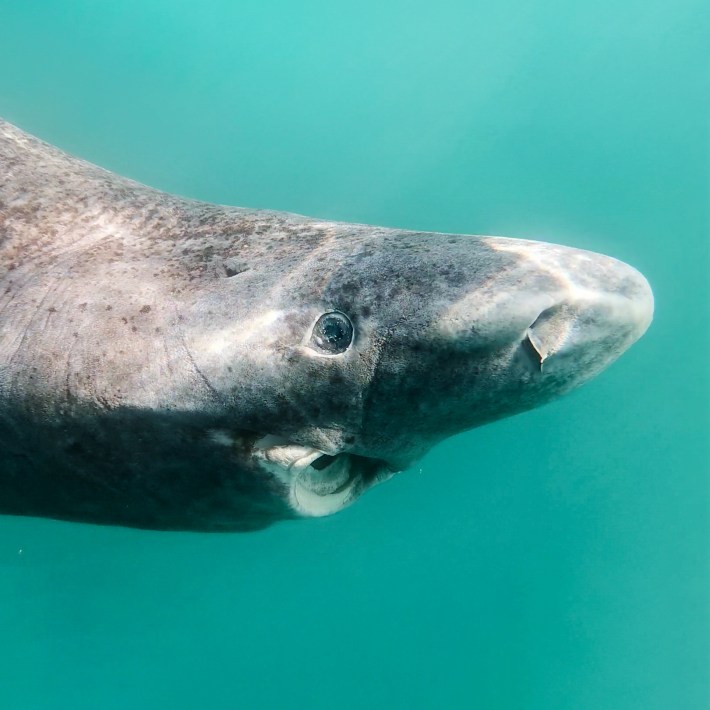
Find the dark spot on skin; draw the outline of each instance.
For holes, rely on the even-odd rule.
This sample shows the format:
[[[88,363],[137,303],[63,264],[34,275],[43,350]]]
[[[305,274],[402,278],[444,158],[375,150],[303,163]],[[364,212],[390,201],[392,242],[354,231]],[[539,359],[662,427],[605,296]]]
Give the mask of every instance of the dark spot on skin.
[[[363,317],[369,317],[371,314],[371,310],[370,306],[366,305],[365,305],[361,308],[360,312]]]
[[[356,259],[358,260],[362,260],[366,258],[371,257],[373,254],[372,250],[368,249],[363,249],[357,254],[356,255]]]
[[[52,306],[53,307],[49,307],[48,310],[49,313],[56,313],[57,311],[57,309],[56,308]]]
[[[80,304],[79,305],[79,309],[81,312],[85,311],[87,307],[87,303],[85,302]]]
[[[132,329],[131,327],[132,332],[137,332],[137,330],[138,330],[136,326],[132,326]]]
[[[161,329],[160,327],[156,327],[155,329],[155,333],[157,334],[161,333]]]
[[[107,305],[105,310],[107,311],[111,311],[112,310],[112,306],[111,305]]]
[[[145,314],[150,312],[151,311],[151,307],[149,305],[145,305],[141,307],[140,312],[141,313]]]
[[[342,384],[345,380],[343,376],[340,372],[334,371],[329,376],[329,380],[330,384],[334,385],[338,385]]]
[[[124,324],[128,324],[128,319],[126,317],[122,317],[121,319]]]
[[[66,447],[66,452],[71,455],[81,455],[84,451],[83,447],[79,441],[74,441]]]
[[[227,369],[228,372],[231,373],[233,372],[233,368],[230,366],[228,366]]]
[[[249,270],[249,266],[248,265],[233,258],[225,260],[221,267],[224,269],[224,274],[228,279]]]

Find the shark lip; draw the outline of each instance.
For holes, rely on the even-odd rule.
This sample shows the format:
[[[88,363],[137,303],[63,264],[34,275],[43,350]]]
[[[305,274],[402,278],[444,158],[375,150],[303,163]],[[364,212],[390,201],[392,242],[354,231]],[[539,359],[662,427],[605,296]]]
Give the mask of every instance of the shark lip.
[[[261,468],[267,471],[284,485],[288,493],[289,504],[299,515],[320,516],[332,514],[351,504],[368,488],[394,475],[394,470],[385,461],[345,452],[329,454],[313,447],[305,446],[272,436],[266,436],[256,442],[251,452]]]

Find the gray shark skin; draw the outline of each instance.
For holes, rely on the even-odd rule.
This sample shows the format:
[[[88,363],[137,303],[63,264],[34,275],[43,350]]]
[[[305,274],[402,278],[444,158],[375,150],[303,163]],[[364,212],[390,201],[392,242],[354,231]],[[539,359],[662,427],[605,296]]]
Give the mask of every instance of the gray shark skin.
[[[254,530],[282,519],[324,515],[340,510],[373,485],[408,467],[439,441],[454,434],[541,405],[594,377],[642,335],[652,319],[653,299],[648,283],[635,269],[606,256],[546,243],[504,238],[425,233],[316,220],[290,214],[211,205],[158,192],[70,156],[0,120],[0,513],[167,530]]]

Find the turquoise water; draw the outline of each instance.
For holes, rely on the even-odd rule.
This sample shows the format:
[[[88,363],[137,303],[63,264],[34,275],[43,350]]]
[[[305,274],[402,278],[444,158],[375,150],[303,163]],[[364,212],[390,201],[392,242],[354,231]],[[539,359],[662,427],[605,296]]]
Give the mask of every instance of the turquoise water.
[[[32,133],[103,166],[163,189],[216,202],[282,209],[328,218],[412,228],[541,238],[610,253],[642,269],[656,290],[656,319],[646,337],[598,379],[556,404],[449,440],[432,451],[419,465],[366,495],[357,505],[328,520],[283,524],[252,535],[166,534],[15,518],[0,518],[0,704],[8,708],[343,708],[710,709],[710,202],[710,9],[704,0],[563,2],[331,2],[120,0],[111,4],[82,0],[0,1],[0,114]]]

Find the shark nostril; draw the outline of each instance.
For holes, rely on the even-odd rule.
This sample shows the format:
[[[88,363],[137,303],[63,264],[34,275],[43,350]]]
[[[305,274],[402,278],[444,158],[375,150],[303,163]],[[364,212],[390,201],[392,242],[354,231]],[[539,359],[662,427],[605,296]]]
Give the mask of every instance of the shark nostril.
[[[539,343],[536,343],[536,340],[529,329],[525,338],[522,342],[522,348],[536,367],[541,371],[545,357]]]
[[[551,352],[551,342],[548,342],[551,331],[555,331],[555,321],[562,315],[563,317],[565,310],[563,306],[556,305],[542,311],[526,331],[525,338],[522,342],[522,347],[534,365],[542,372],[543,364]]]
[[[564,346],[575,318],[575,312],[566,304],[559,304],[543,310],[533,323],[527,329],[522,346],[536,367],[542,372],[544,363],[553,355],[557,354]]]
[[[535,328],[543,326],[546,322],[555,317],[559,313],[563,310],[562,306],[557,305],[547,308],[540,313],[534,322],[530,325],[529,329],[531,330]]]

